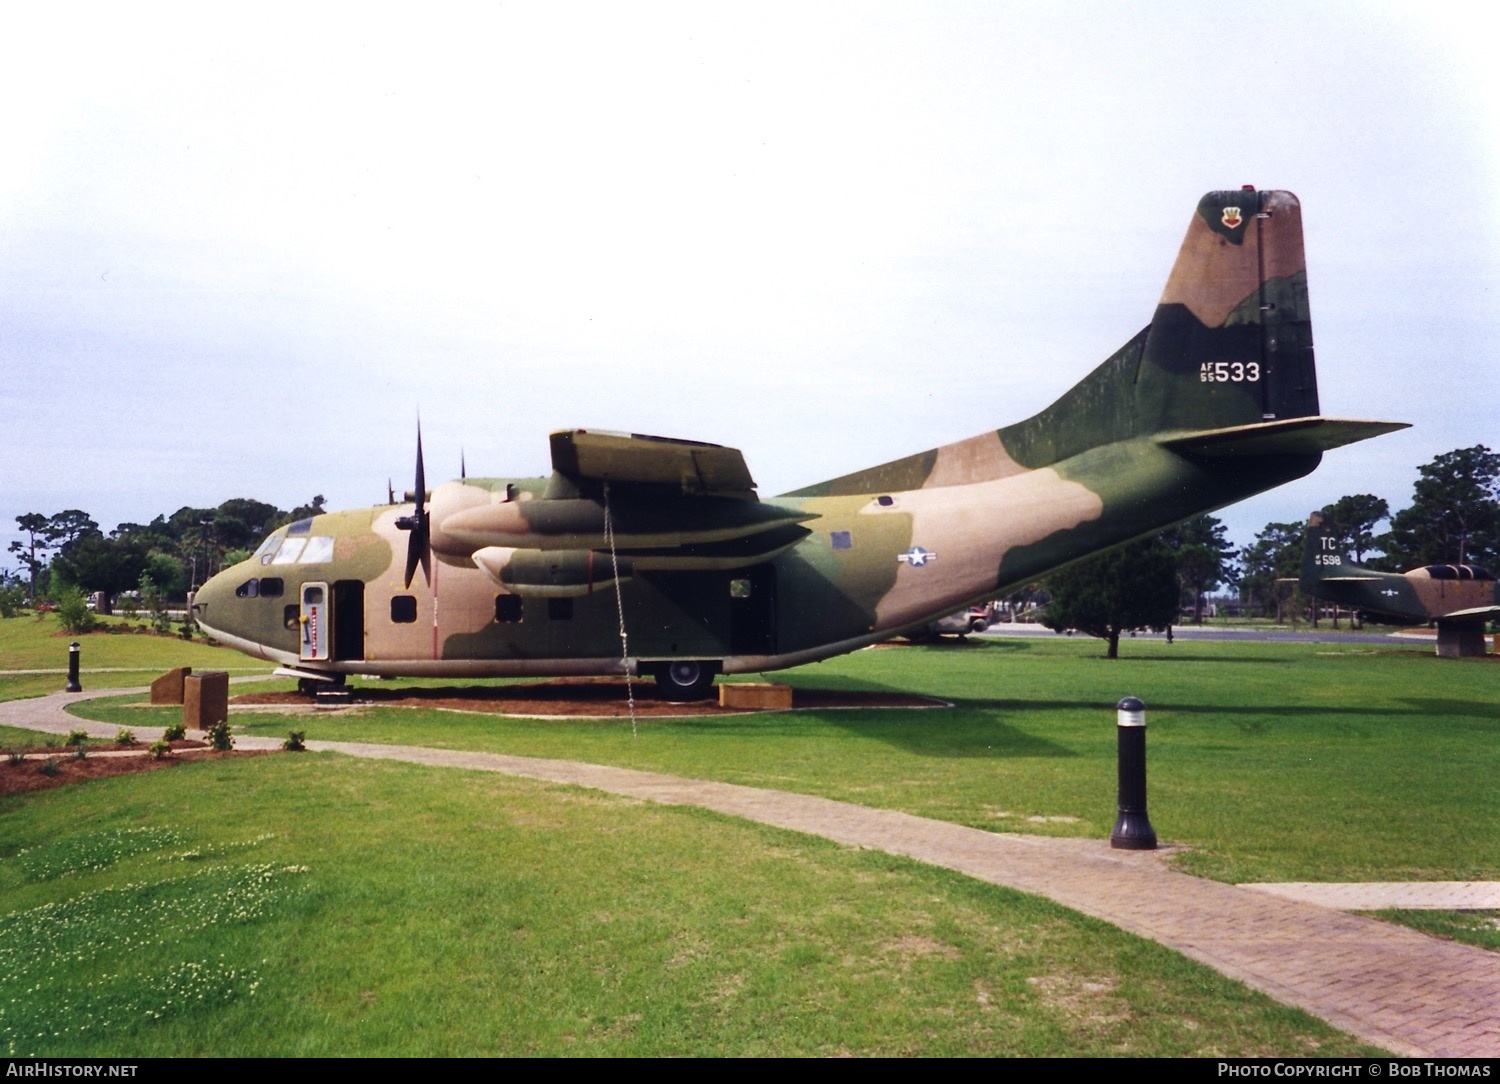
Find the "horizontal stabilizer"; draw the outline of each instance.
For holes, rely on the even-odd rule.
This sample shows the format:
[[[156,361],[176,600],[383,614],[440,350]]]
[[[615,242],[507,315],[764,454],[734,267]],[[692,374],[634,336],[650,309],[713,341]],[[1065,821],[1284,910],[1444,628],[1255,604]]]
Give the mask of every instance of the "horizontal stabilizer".
[[[1441,615],[1440,620],[1471,619],[1491,619],[1500,618],[1500,606],[1486,606],[1456,611]]]
[[[701,442],[635,434],[566,430],[550,434],[553,468],[570,479],[673,487],[685,494],[752,497],[755,485],[739,449]]]
[[[1315,416],[1188,432],[1164,432],[1155,437],[1158,443],[1182,455],[1204,457],[1313,454],[1409,427],[1409,423],[1329,418]]]

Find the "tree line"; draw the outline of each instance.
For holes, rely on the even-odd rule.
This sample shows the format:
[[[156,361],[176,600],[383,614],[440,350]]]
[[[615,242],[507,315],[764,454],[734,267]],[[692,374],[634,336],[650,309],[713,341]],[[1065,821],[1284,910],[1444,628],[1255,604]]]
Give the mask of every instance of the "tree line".
[[[265,502],[243,498],[229,499],[215,508],[184,507],[170,515],[159,515],[148,523],[122,523],[106,534],[84,510],[68,509],[54,514],[28,513],[14,517],[24,537],[11,543],[8,550],[19,562],[19,570],[0,573],[0,584],[13,606],[19,593],[30,605],[69,589],[86,593],[102,592],[107,601],[122,592],[137,591],[177,600],[221,568],[245,559],[267,534],[279,526],[326,511],[321,494],[305,505],[286,511]]]

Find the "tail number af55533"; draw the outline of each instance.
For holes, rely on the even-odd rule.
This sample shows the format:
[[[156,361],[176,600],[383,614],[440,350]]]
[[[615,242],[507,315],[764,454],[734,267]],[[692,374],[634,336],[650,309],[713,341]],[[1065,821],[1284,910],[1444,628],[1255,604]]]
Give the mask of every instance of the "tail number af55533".
[[[1221,362],[1203,362],[1200,367],[1200,382],[1253,382],[1260,380],[1260,364],[1253,362]]]

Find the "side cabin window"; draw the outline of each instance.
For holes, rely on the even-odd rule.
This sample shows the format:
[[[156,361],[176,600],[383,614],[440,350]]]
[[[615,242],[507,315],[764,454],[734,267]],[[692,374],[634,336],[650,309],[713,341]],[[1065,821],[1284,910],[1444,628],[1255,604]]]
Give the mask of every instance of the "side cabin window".
[[[415,597],[410,595],[398,595],[392,597],[390,604],[390,615],[392,623],[414,623],[417,618],[417,602]]]
[[[522,598],[516,595],[503,594],[496,596],[495,604],[495,621],[502,623],[521,622],[523,613]]]
[[[300,623],[300,606],[294,603],[284,606],[283,613],[283,619],[284,627],[289,630],[298,630]]]
[[[260,596],[268,598],[281,597],[284,593],[284,582],[282,578],[276,577],[263,577],[260,581],[259,588]]]

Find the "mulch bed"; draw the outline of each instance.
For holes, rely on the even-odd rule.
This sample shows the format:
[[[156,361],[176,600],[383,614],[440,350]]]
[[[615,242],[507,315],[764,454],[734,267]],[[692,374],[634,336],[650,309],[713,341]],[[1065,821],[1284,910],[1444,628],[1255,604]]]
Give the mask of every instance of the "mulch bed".
[[[574,678],[505,686],[459,686],[387,689],[362,685],[354,694],[352,704],[455,710],[496,714],[587,718],[620,718],[629,716],[626,684],[622,679],[601,677],[597,678]],[[887,692],[845,692],[797,689],[792,696],[794,709],[839,708],[925,708],[945,706],[945,702],[929,697]],[[644,718],[685,717],[744,714],[744,709],[720,708],[716,700],[681,703],[658,699],[653,682],[636,680],[634,687],[636,716]],[[312,701],[294,692],[249,692],[234,697],[231,702],[238,707],[255,705],[276,706],[307,705]]]
[[[71,748],[38,746],[24,751],[31,753],[50,753],[58,768],[55,775],[44,774],[42,767],[48,761],[28,759],[17,765],[0,759],[0,797],[37,791],[108,777],[171,768],[184,762],[184,758],[174,755],[158,760],[151,756],[144,745],[140,745],[127,756],[99,756],[100,752],[118,750],[117,746],[92,747],[84,760],[76,759]],[[173,750],[207,750],[193,753],[188,761],[262,755],[262,751],[239,751],[217,752],[208,749],[204,741],[187,740],[170,742]]]

